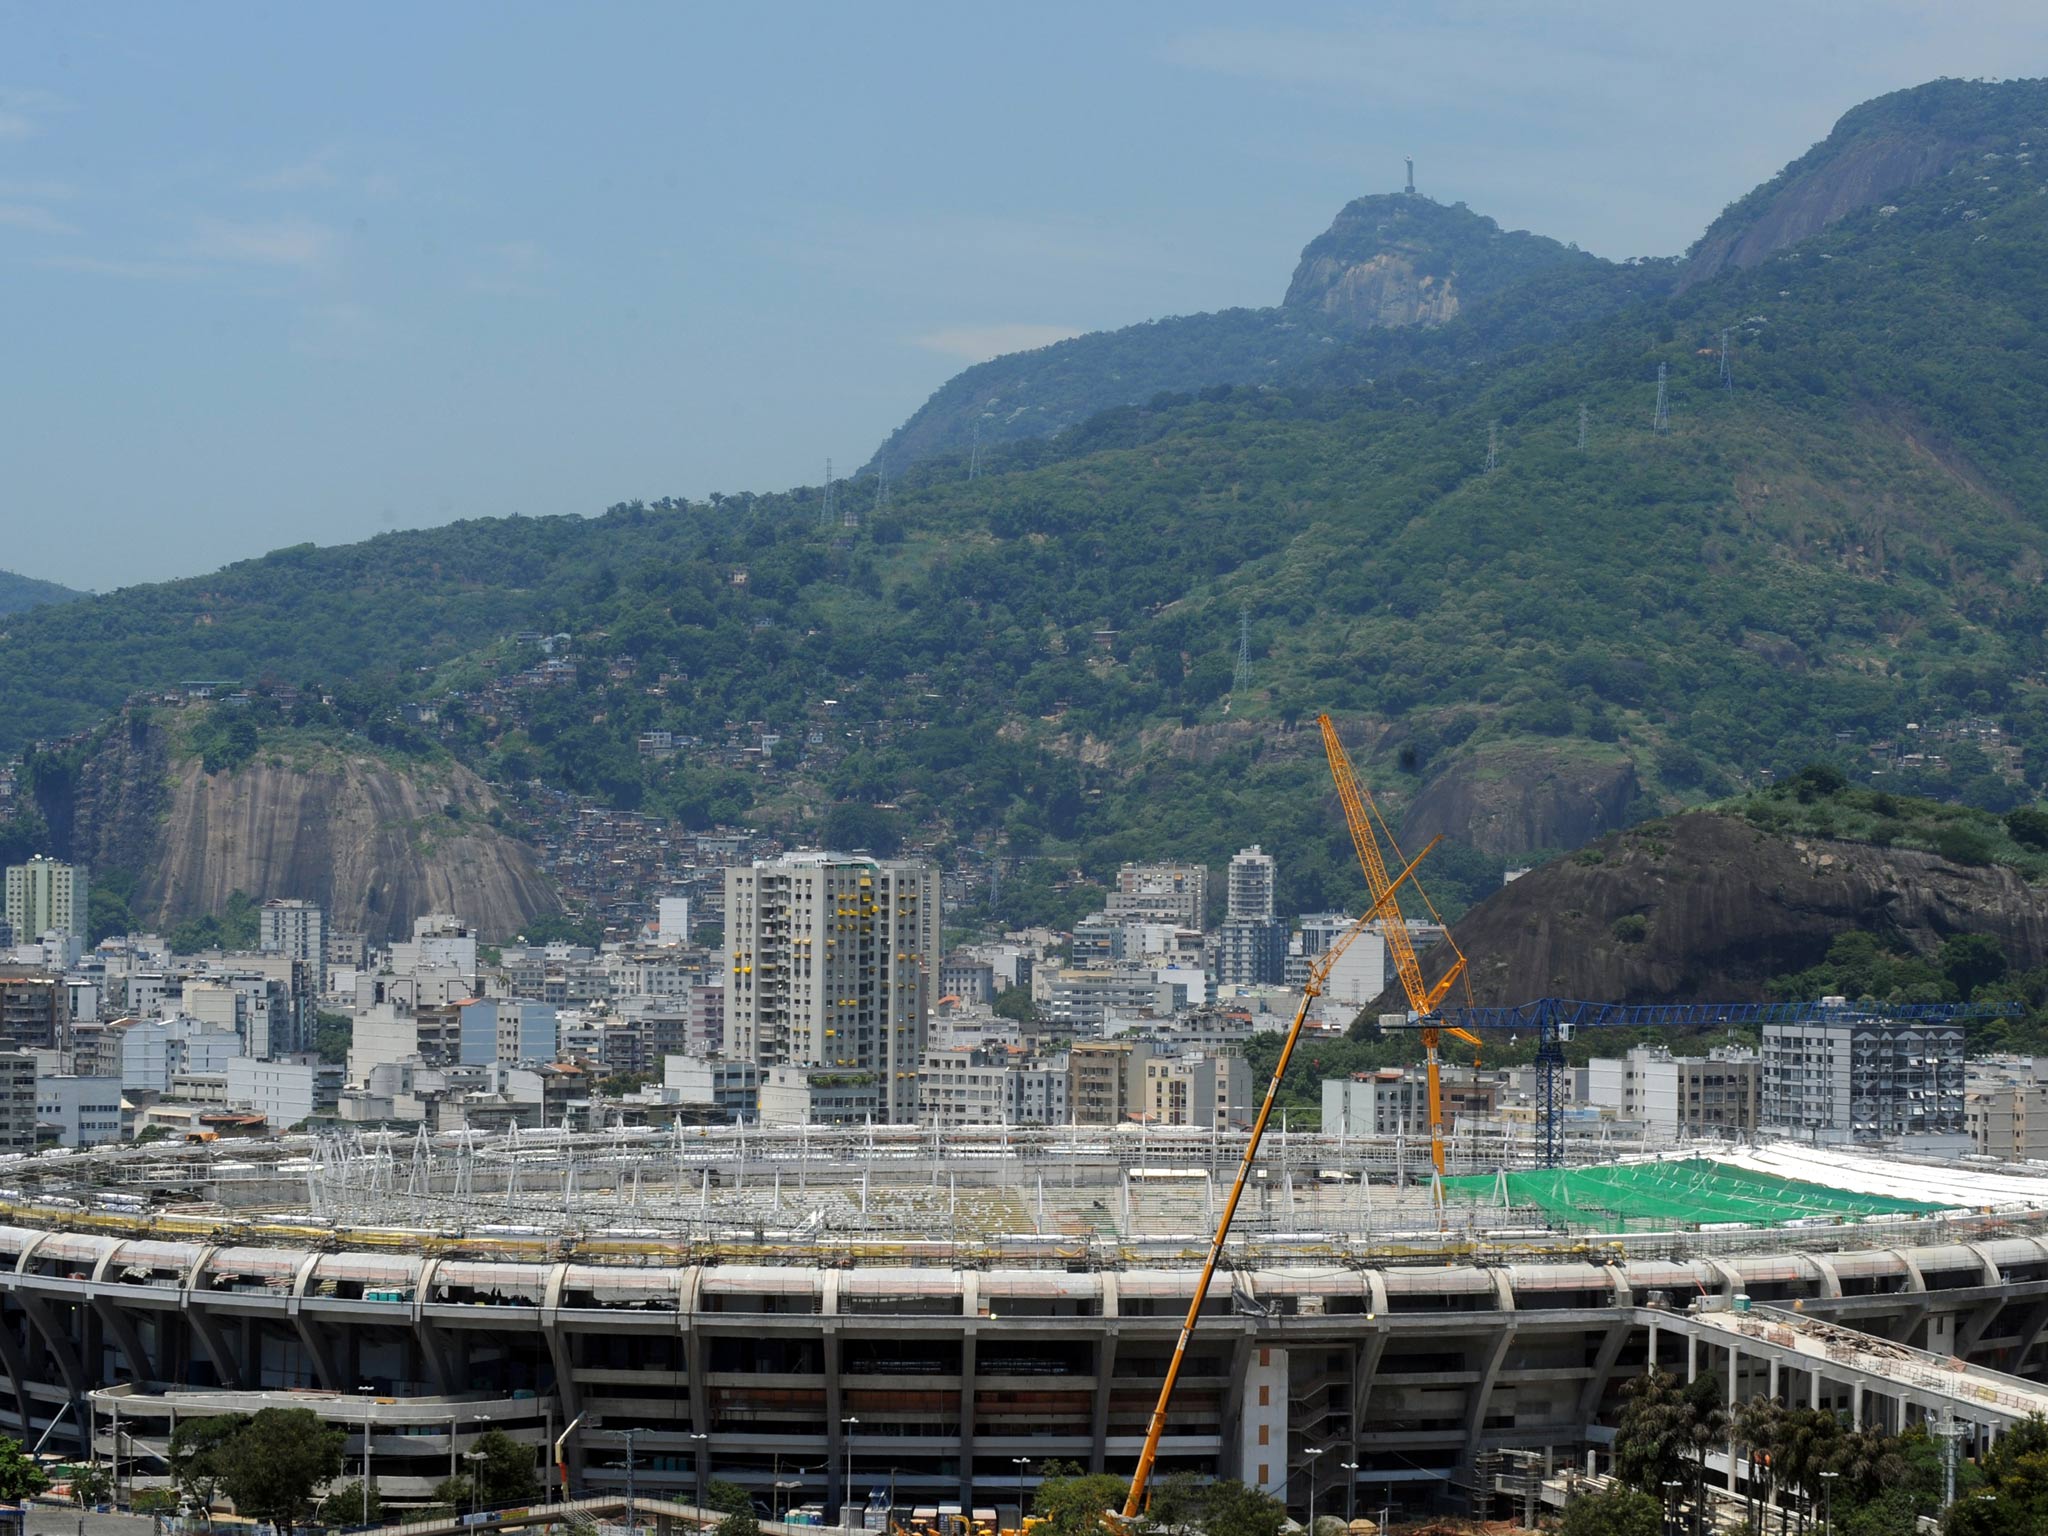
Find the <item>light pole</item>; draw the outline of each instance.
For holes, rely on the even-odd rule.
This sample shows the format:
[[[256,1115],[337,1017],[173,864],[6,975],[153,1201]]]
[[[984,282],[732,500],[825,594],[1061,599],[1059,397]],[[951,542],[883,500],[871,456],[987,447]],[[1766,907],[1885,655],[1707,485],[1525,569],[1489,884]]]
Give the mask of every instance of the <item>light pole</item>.
[[[370,1504],[372,1484],[372,1447],[371,1418],[374,1388],[360,1385],[357,1390],[361,1393],[364,1410],[363,1429],[362,1498],[361,1518],[366,1527],[370,1522]]]
[[[1347,1527],[1356,1517],[1356,1482],[1360,1464],[1353,1461],[1340,1462],[1340,1468],[1348,1473],[1346,1487],[1347,1493]]]
[[[1832,1536],[1832,1487],[1834,1482],[1840,1475],[1838,1471],[1826,1470],[1818,1473],[1823,1486],[1824,1510],[1824,1528],[1825,1536]]]
[[[1316,1459],[1324,1452],[1320,1447],[1309,1447],[1302,1452],[1307,1460],[1308,1481],[1307,1522],[1308,1536],[1314,1536],[1315,1526],[1315,1504],[1317,1473]]]
[[[703,1480],[699,1471],[699,1459],[702,1453],[702,1447],[708,1442],[709,1436],[707,1432],[690,1432],[685,1437],[690,1444],[691,1450],[690,1454],[693,1500],[701,1508],[703,1490],[702,1485]]]
[[[1683,1485],[1679,1480],[1672,1479],[1664,1481],[1662,1485],[1666,1492],[1666,1504],[1665,1523],[1667,1536],[1678,1536],[1678,1491]]]
[[[844,1466],[840,1512],[842,1528],[853,1530],[853,1521],[850,1514],[852,1496],[853,1435],[860,1422],[857,1416],[848,1415],[842,1421],[844,1452]]]
[[[1010,1458],[1017,1469],[1018,1519],[1018,1529],[1022,1531],[1025,1514],[1025,1478],[1030,1458],[1021,1456]]]
[[[636,1484],[636,1449],[635,1445],[636,1427],[629,1427],[625,1430],[627,1523],[629,1529],[637,1529]]]
[[[475,1525],[480,1505],[480,1494],[478,1465],[484,1458],[484,1452],[474,1449],[463,1453],[463,1460],[468,1463],[469,1473],[470,1524]]]

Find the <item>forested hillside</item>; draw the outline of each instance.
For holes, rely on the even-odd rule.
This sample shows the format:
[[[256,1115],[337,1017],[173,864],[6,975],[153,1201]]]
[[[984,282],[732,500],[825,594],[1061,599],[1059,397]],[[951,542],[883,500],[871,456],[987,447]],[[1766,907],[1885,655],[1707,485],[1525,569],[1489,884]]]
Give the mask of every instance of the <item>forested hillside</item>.
[[[1136,856],[1221,856],[1255,839],[1285,850],[1283,900],[1295,910],[1347,902],[1356,885],[1306,719],[1332,709],[1391,805],[1467,846],[1445,860],[1445,879],[1476,896],[1504,863],[1828,757],[1859,777],[2002,810],[2041,787],[2048,735],[2048,467],[2034,424],[2048,414],[2048,193],[2023,141],[2048,122],[2038,87],[1971,87],[1993,103],[1970,158],[1881,204],[1845,211],[1807,241],[1671,294],[1670,269],[1562,262],[1524,279],[1475,345],[1476,304],[1440,328],[1376,332],[1283,384],[1217,388],[1104,412],[1062,434],[997,450],[978,479],[944,457],[895,476],[888,513],[860,528],[822,527],[817,493],[622,507],[601,518],[472,522],[333,550],[293,549],[203,578],[88,600],[18,621],[0,659],[0,745],[82,726],[134,689],[193,676],[308,684],[286,711],[301,722],[452,750],[499,784],[536,779],[701,823],[736,819],[818,833],[833,805],[855,807],[865,842],[914,837],[1019,860],[1013,900]],[[1250,678],[1233,688],[1241,620],[1249,626]],[[400,715],[408,699],[438,704],[432,724]],[[1653,419],[1663,369],[1669,423]]]
[[[81,594],[59,584],[0,570],[0,616],[23,611],[39,606],[70,601]]]

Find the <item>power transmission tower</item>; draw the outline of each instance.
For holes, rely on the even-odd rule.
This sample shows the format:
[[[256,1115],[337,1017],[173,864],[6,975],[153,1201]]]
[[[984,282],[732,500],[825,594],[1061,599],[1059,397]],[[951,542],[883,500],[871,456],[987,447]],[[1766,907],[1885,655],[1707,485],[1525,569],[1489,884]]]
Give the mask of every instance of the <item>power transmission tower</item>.
[[[1582,453],[1586,450],[1588,443],[1588,408],[1582,404],[1579,409],[1578,418],[1578,425],[1577,448]]]
[[[828,458],[826,462],[821,517],[821,525],[829,529],[835,523],[835,497],[832,461]]]
[[[1729,330],[1724,328],[1721,333],[1720,358],[1720,382],[1723,390],[1732,390],[1732,376],[1729,347]]]
[[[1249,607],[1240,607],[1240,630],[1232,689],[1233,697],[1247,693],[1251,685],[1251,666],[1249,646]]]
[[[874,516],[878,518],[886,511],[889,505],[889,486],[886,459],[877,459],[877,481],[873,512]]]
[[[1668,431],[1667,368],[1665,364],[1660,362],[1658,370],[1656,403],[1652,430],[1660,434]]]
[[[981,454],[981,419],[977,416],[973,422],[971,451],[968,478],[971,481],[978,478]]]
[[[1412,157],[1406,157],[1406,179],[1405,194],[1414,195],[1416,191],[1414,179],[1414,161]]]
[[[1489,426],[1487,455],[1485,465],[1485,474],[1492,475],[1498,467],[1498,422],[1492,422]]]

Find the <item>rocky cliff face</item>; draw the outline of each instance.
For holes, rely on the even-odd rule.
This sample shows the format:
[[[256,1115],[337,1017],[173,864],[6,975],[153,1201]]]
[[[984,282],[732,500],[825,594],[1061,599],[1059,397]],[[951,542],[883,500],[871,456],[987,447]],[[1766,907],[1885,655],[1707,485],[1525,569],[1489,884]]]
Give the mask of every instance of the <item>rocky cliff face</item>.
[[[2048,134],[2048,81],[2020,81],[1997,83],[1945,79],[1876,99],[1846,113],[1826,140],[1726,211],[1706,232],[1690,254],[1679,284],[1686,288],[1729,270],[1751,268],[1850,214],[1873,207],[1971,162],[1982,162],[1987,177],[2010,155],[2030,155],[2034,136]]]
[[[534,917],[560,910],[558,900],[530,848],[488,825],[495,799],[480,779],[456,765],[399,766],[372,753],[292,746],[262,753],[242,769],[208,775],[197,760],[177,758],[163,727],[129,715],[111,727],[81,769],[72,808],[71,849],[91,864],[135,870],[140,878],[134,906],[137,919],[163,926],[220,909],[236,889],[256,897],[297,897],[321,903],[335,927],[386,939],[408,934],[413,919],[432,910],[468,917],[488,939],[509,938]]]
[[[1403,821],[1403,845],[1413,847],[1440,833],[1494,855],[1512,857],[1535,850],[1573,848],[1625,825],[1636,811],[1642,792],[1633,763],[1618,753],[1610,757],[1548,751],[1526,743],[1481,752],[1456,762],[1432,779],[1412,800]]]
[[[1598,266],[1596,259],[1554,241],[1523,232],[1503,232],[1494,222],[1459,205],[1445,206],[1415,194],[1359,198],[1342,209],[1330,228],[1304,249],[1283,301],[1283,310],[1312,314],[1317,321],[1351,331],[1445,323],[1464,306],[1551,267],[1575,263]]]
[[[1771,835],[1734,816],[1701,812],[1643,824],[1537,869],[1475,907],[1453,930],[1468,960],[1474,998],[1481,1005],[1520,1003],[1544,995],[1620,1001],[1759,1000],[1769,979],[1821,962],[1834,937],[1851,930],[1877,931],[1930,956],[1949,935],[1978,931],[1996,936],[2016,966],[2025,968],[2048,960],[2048,894],[2028,886],[2008,869],[1958,866],[1930,853]],[[1618,935],[1617,921],[1642,917],[1641,938]],[[1434,978],[1442,969],[1425,959],[1424,971]]]

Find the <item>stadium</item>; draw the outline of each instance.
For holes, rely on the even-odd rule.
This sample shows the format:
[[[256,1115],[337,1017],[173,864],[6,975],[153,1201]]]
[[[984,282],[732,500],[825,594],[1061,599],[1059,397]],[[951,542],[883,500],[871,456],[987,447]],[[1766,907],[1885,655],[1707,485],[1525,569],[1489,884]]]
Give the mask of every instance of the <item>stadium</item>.
[[[490,1429],[531,1445],[553,1491],[691,1498],[714,1476],[745,1486],[765,1511],[870,1500],[1014,1507],[1053,1458],[1118,1473],[1133,1464],[1241,1138],[1184,1131],[872,1129],[383,1136],[118,1147],[10,1158],[0,1168],[0,1426],[41,1451],[96,1452],[130,1474],[161,1470],[169,1434],[183,1419],[287,1402],[341,1425],[387,1499],[422,1499]],[[1924,1165],[1778,1143],[1647,1154],[1571,1171],[1518,1168],[1509,1148],[1462,1140],[1447,1180],[1413,1179],[1387,1143],[1275,1134],[1208,1299],[1162,1446],[1161,1467],[1231,1475],[1327,1512],[1485,1504],[1515,1452],[1579,1467],[1606,1445],[1621,1383],[1649,1367],[1721,1374],[1734,1397],[1772,1389],[1884,1423],[1955,1422],[1968,1447],[2040,1407],[2048,1313],[2048,1180],[2022,1168]]]

